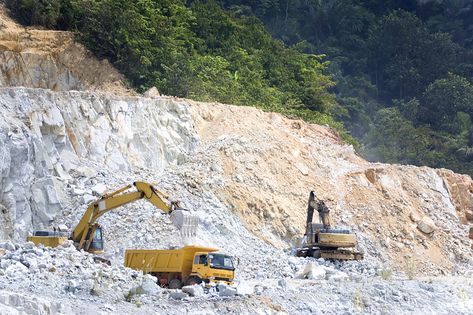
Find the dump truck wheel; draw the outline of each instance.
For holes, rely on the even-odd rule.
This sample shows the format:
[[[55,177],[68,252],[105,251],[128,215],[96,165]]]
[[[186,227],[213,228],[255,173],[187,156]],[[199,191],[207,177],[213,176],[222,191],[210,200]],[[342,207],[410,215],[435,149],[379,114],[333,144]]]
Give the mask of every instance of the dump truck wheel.
[[[178,289],[182,288],[182,282],[178,279],[172,279],[169,283],[169,288],[172,289]]]
[[[186,285],[193,285],[202,283],[202,279],[201,278],[196,276],[191,276],[193,277],[189,277],[186,282]]]

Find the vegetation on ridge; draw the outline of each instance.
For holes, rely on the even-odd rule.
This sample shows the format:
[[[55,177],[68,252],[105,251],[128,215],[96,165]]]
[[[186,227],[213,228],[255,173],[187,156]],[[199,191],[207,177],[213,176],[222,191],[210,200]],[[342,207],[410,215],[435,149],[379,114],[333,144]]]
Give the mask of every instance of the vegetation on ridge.
[[[473,78],[473,0],[415,1],[388,0],[384,1],[360,0],[238,0],[234,1],[218,0],[222,6],[240,16],[253,15],[259,17],[273,36],[282,40],[288,45],[305,45],[304,53],[325,54],[330,62],[328,69],[337,85],[333,89],[338,105],[334,114],[361,144],[360,152],[370,160],[450,168],[458,172],[473,174],[473,127],[471,121],[473,114],[473,91],[471,83]]]
[[[428,1],[314,0],[249,0],[170,1],[142,0],[136,1],[114,0],[4,0],[16,18],[23,23],[76,31],[82,42],[99,57],[109,59],[139,92],[155,85],[162,93],[201,100],[253,106],[303,118],[311,122],[328,124],[342,131],[346,128],[360,143],[359,151],[368,159],[389,162],[444,167],[473,175],[473,87],[471,82],[473,77],[473,0]]]
[[[336,99],[327,89],[335,84],[325,72],[328,65],[321,55],[302,53],[297,46],[287,47],[280,41],[272,38],[258,19],[252,16],[237,17],[231,12],[225,11],[214,1],[198,2],[186,7],[186,1],[166,1],[144,0],[137,1],[117,0],[6,0],[13,14],[24,24],[38,23],[50,27],[76,31],[81,41],[100,58],[106,58],[125,75],[133,87],[141,92],[155,85],[161,93],[203,101],[217,101],[230,104],[255,106],[263,109],[301,117],[309,121],[328,124],[343,131],[343,126],[332,118]]]

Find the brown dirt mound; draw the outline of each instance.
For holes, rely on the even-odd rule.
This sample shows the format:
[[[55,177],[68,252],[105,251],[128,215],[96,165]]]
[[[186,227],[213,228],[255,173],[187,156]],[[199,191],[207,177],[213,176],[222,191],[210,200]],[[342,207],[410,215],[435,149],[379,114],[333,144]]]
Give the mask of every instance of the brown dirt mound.
[[[472,258],[467,231],[467,216],[473,205],[471,190],[473,183],[469,176],[456,174],[446,170],[435,170],[431,168],[370,163],[357,156],[352,147],[341,142],[339,136],[330,128],[285,118],[277,114],[263,112],[254,108],[213,104],[193,103],[194,120],[203,144],[209,151],[217,150],[220,157],[225,178],[225,188],[218,192],[221,198],[238,213],[251,231],[261,238],[277,246],[287,246],[281,240],[299,240],[304,232],[307,201],[310,190],[314,190],[319,197],[325,200],[332,210],[333,222],[340,226],[354,227],[359,236],[361,245],[367,254],[399,269],[413,269],[421,273],[438,272],[452,270],[457,262],[467,263]],[[435,231],[429,235],[420,230],[425,222],[433,222]]]

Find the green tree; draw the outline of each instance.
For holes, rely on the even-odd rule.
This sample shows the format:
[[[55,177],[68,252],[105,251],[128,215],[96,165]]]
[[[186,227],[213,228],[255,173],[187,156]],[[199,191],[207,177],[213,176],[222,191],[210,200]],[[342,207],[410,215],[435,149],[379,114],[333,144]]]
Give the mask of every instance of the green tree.
[[[60,15],[60,0],[5,0],[6,5],[9,7],[13,15],[17,18],[19,22],[25,25],[40,25],[48,27],[55,27],[58,19]]]
[[[458,113],[462,112],[468,115],[473,115],[473,86],[466,78],[450,73],[445,78],[439,79],[429,85],[425,90],[422,101],[422,105],[418,117],[421,122],[429,124],[436,130],[443,130],[454,133],[461,131],[461,127],[464,123],[464,119],[458,119]]]
[[[364,144],[363,150],[369,160],[380,160],[392,163],[421,163],[431,147],[431,141],[427,129],[423,128],[416,129],[411,122],[404,118],[397,108],[386,108],[378,111],[376,114],[373,127],[364,140]]]

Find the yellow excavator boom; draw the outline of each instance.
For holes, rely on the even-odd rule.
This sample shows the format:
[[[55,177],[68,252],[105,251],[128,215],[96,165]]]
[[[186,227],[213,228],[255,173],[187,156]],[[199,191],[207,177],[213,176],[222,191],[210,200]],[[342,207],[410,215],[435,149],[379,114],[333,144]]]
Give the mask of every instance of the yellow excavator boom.
[[[157,189],[150,184],[145,182],[134,182],[133,185],[128,185],[111,193],[103,195],[100,199],[90,204],[87,208],[84,214],[70,236],[77,248],[93,252],[101,252],[103,249],[91,246],[98,239],[102,242],[101,230],[97,220],[106,213],[116,208],[141,199],[145,199],[164,212],[171,215],[171,222],[178,228],[182,235],[189,237],[195,236],[197,231],[198,221],[197,217],[189,214],[187,210],[179,208],[177,202],[171,202],[167,201],[167,195]],[[39,237],[33,236],[28,238],[34,242],[43,242],[52,237]],[[136,191],[129,191],[132,187],[136,187]],[[100,234],[96,239],[95,235],[96,231]]]
[[[128,185],[112,193],[104,195],[98,200],[89,205],[86,211],[72,233],[72,240],[79,244],[79,249],[83,248],[85,238],[99,217],[116,208],[143,198],[147,199],[157,207],[167,213],[173,212],[174,203],[168,204],[159,196],[159,192],[150,184],[143,182],[136,182],[132,184],[137,188],[137,191],[129,192],[125,192],[132,187],[132,185]]]

